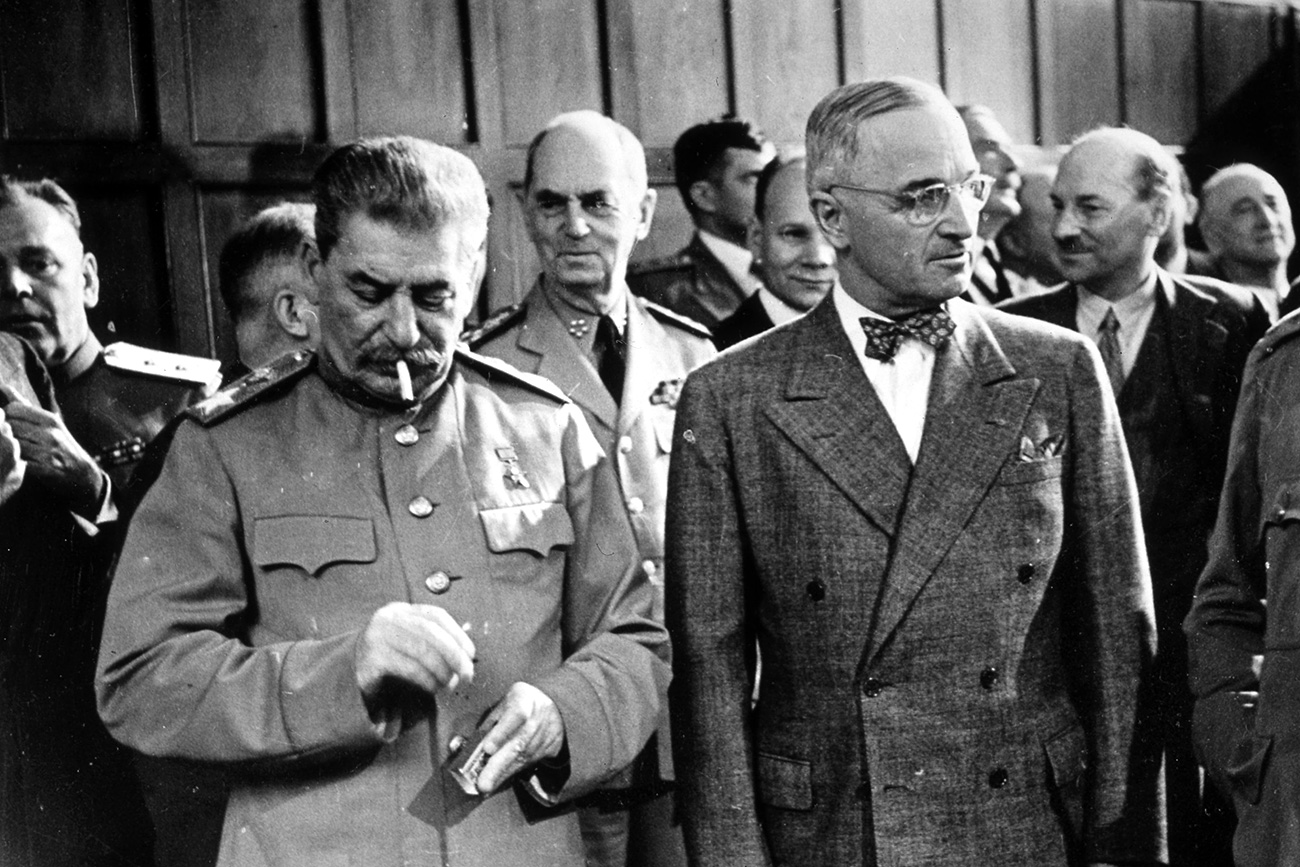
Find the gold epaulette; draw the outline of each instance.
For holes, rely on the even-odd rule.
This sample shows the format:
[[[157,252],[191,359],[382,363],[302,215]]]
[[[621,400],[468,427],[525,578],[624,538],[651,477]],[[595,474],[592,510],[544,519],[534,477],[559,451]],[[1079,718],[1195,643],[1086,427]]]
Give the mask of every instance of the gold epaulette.
[[[691,270],[694,266],[693,261],[685,251],[680,251],[675,253],[641,260],[629,263],[627,270],[628,276],[634,277],[650,273],[677,270]]]
[[[221,382],[220,362],[216,360],[147,348],[124,342],[116,342],[103,348],[104,363],[115,370],[172,380],[202,387],[205,394],[212,394]]]
[[[189,407],[186,414],[204,426],[210,426],[231,416],[282,386],[295,381],[312,368],[316,356],[308,350],[298,350],[282,356],[254,370],[234,381],[211,396]]]
[[[473,349],[510,327],[526,312],[526,306],[522,302],[499,309],[492,314],[476,328],[468,330],[461,335],[460,341]]]
[[[707,340],[711,340],[713,334],[705,325],[691,318],[678,313],[645,298],[640,298],[641,302],[647,311],[663,323],[674,326]]]

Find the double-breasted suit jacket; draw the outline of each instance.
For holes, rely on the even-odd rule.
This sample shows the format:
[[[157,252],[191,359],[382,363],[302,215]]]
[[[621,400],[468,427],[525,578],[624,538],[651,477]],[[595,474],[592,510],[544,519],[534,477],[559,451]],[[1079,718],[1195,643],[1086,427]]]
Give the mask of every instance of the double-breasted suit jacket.
[[[958,331],[937,355],[918,460],[914,466],[844,334],[831,296],[806,316],[721,356],[689,377],[679,406],[668,510],[667,612],[675,659],[674,730],[688,848],[698,865],[894,865],[938,864],[1063,865],[1081,860],[1152,863],[1163,856],[1158,751],[1134,726],[1153,647],[1152,606],[1132,476],[1096,349],[1073,334],[956,300],[948,303]],[[762,696],[750,713],[751,646],[757,638],[762,658]]]

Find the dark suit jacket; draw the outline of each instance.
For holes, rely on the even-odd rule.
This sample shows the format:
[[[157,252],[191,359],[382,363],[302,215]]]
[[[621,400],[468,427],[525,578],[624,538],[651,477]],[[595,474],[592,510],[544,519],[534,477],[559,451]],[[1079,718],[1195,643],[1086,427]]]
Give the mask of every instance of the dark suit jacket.
[[[960,330],[936,361],[919,459],[914,468],[840,325],[832,296],[804,317],[724,355],[689,376],[678,413],[668,507],[668,619],[676,661],[673,709],[683,818],[694,863],[713,865],[1065,865],[1070,859],[1142,863],[1163,858],[1158,747],[1134,729],[1154,640],[1149,581],[1139,539],[1136,492],[1096,348],[1068,332],[955,300],[948,304]],[[757,638],[762,662],[761,698],[750,714],[751,648]]]
[[[736,282],[719,259],[710,251],[697,233],[686,247],[673,256],[633,263],[628,267],[627,282],[633,293],[711,328],[735,311],[747,294]]]
[[[717,325],[713,330],[713,342],[718,349],[722,350],[773,328],[774,324],[763,305],[758,292],[756,292],[742,302],[735,312]]]

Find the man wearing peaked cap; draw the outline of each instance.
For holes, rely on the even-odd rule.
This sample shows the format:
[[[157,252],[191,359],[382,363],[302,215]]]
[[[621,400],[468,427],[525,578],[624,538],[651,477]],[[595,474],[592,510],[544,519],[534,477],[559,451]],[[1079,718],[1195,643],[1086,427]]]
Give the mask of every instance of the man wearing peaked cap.
[[[233,384],[180,423],[159,474],[132,521],[109,601],[98,676],[99,712],[116,738],[145,753],[219,765],[232,779],[218,864],[297,867],[327,864],[574,865],[583,859],[577,818],[563,808],[635,758],[652,733],[665,698],[667,649],[611,470],[579,411],[548,383],[456,346],[481,273],[489,213],[483,180],[471,162],[456,151],[410,137],[347,144],[328,157],[314,178],[317,246],[308,265],[319,289],[320,341],[316,355],[301,350]]]

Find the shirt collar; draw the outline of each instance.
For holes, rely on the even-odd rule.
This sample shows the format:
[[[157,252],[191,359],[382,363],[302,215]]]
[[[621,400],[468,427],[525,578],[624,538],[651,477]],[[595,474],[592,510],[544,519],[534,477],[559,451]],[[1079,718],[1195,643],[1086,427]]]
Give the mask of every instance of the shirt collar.
[[[547,280],[542,279],[541,284],[543,293],[562,320],[585,319],[594,327],[601,315],[609,315],[620,334],[625,333],[628,314],[627,305],[628,292],[625,286],[623,291],[617,293],[615,303],[605,314],[578,307],[570,302],[567,296],[560,292],[553,291]]]
[[[765,285],[760,285],[757,293],[761,304],[774,326],[779,326],[802,316],[806,312],[797,309],[790,305],[774,293]]]
[[[87,331],[87,338],[78,349],[73,352],[63,364],[56,368],[50,368],[51,380],[60,386],[77,379],[89,370],[95,363],[102,353],[103,346],[92,331]]]
[[[756,289],[756,279],[750,271],[753,261],[753,255],[749,250],[704,230],[700,229],[698,235],[701,241],[723,265],[736,283],[749,295]]]
[[[1078,305],[1077,318],[1082,331],[1091,334],[1097,331],[1108,310],[1113,309],[1121,327],[1131,324],[1155,306],[1156,298],[1158,271],[1153,268],[1150,274],[1137,290],[1116,302],[1112,302],[1093,293],[1082,286],[1078,286]]]
[[[865,355],[866,343],[866,336],[859,320],[864,317],[888,321],[894,321],[869,309],[853,298],[843,288],[838,280],[832,290],[832,298],[842,326],[858,358],[862,359]],[[929,345],[918,341],[916,342],[926,350],[933,351]],[[957,330],[961,330],[960,324],[954,319]],[[947,310],[946,302],[938,306]]]

